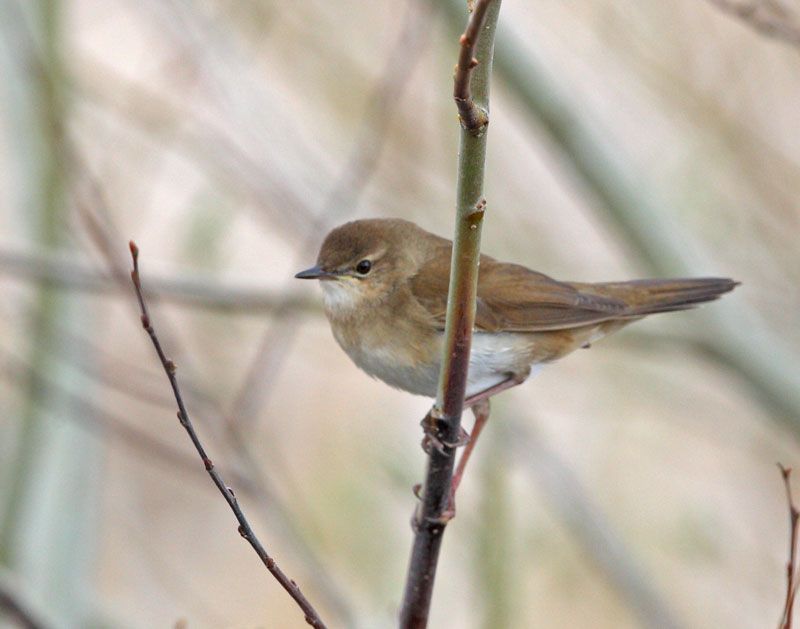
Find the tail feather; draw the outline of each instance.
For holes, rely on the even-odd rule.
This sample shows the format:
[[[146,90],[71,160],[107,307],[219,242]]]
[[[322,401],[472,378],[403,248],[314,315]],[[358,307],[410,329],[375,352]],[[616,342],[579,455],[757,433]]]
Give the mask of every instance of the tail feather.
[[[596,284],[592,286],[593,292],[621,299],[627,306],[625,316],[635,316],[683,310],[693,308],[700,304],[718,299],[722,295],[734,289],[740,283],[728,278],[689,278],[685,279],[655,279],[637,280],[625,282]]]

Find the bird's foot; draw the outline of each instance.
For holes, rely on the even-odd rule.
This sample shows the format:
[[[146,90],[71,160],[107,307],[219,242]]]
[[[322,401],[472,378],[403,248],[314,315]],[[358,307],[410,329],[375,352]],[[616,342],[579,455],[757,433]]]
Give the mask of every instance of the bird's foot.
[[[441,436],[440,421],[442,417],[432,409],[421,422],[424,434],[421,444],[422,449],[429,455],[434,447],[441,454],[446,454],[445,448],[455,449],[467,445],[470,439],[470,435],[463,428],[459,427],[459,435],[455,441],[450,441],[446,440]]]

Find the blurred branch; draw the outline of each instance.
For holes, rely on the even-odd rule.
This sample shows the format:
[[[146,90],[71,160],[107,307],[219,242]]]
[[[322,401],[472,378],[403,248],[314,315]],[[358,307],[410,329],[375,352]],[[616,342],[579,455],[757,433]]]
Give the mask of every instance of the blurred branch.
[[[211,85],[218,81],[236,83],[213,91],[213,95],[226,97],[237,94],[245,105],[226,103],[242,114],[239,118],[233,112],[223,112],[216,118],[177,103],[167,95],[131,79],[123,78],[106,64],[93,58],[84,59],[77,67],[76,83],[82,96],[121,117],[126,125],[143,133],[157,145],[162,146],[167,138],[174,140],[175,147],[194,164],[229,190],[253,204],[259,211],[256,215],[261,220],[268,219],[271,230],[276,225],[291,233],[302,232],[304,225],[313,219],[313,204],[311,192],[287,168],[284,157],[277,159],[268,133],[264,133],[264,112],[269,111],[269,133],[292,131],[293,145],[304,147],[302,162],[317,174],[325,172],[324,165],[302,141],[302,136],[291,119],[284,114],[278,119],[276,94],[266,96],[257,92],[270,84],[261,78],[245,81],[243,75],[251,72],[240,63],[236,63],[236,71],[223,71],[218,66],[225,64],[211,59],[216,51],[222,57],[229,56],[220,45],[223,36],[218,23],[207,29],[197,11],[186,11],[180,4],[159,0],[148,5],[177,40],[180,48],[190,47],[192,63],[201,65],[196,69]],[[240,125],[232,131],[223,127],[219,119]],[[207,38],[196,41],[196,29],[206,29]],[[254,136],[265,138],[263,142],[255,143]],[[258,119],[254,121],[250,109],[255,110]],[[252,126],[247,126],[246,119],[251,119]]]
[[[787,43],[796,47],[800,47],[800,16],[796,13],[792,13],[778,0],[753,0],[744,2],[729,0],[706,0],[711,4],[723,11],[740,19],[756,31],[768,37]]]
[[[254,287],[236,286],[207,277],[193,277],[183,275],[155,277],[150,281],[145,296],[154,296],[167,301],[191,307],[224,311],[239,314],[254,314],[274,311],[286,317],[299,311],[321,313],[317,302],[302,294],[278,294],[272,289]],[[82,264],[67,256],[28,251],[16,251],[0,247],[0,274],[5,273],[15,277],[40,283],[48,286],[99,294],[121,294],[123,288],[116,278],[109,276],[106,271]]]
[[[498,75],[527,109],[531,120],[546,131],[571,171],[599,201],[607,219],[624,238],[626,243],[651,273],[658,275],[695,275],[700,270],[714,267],[697,243],[673,220],[674,212],[655,198],[636,171],[635,165],[626,160],[617,147],[579,111],[573,100],[564,95],[557,80],[547,68],[537,62],[536,56],[507,28],[498,41],[496,66]],[[771,416],[800,434],[800,361],[759,319],[740,298],[735,297],[697,315],[704,318],[703,333],[709,344],[758,391],[761,399],[769,399],[772,409],[780,409]],[[456,0],[450,0],[439,5],[455,20],[461,3]]]
[[[780,470],[785,488],[787,504],[789,512],[790,533],[789,558],[786,568],[787,572],[787,586],[785,598],[785,603],[779,629],[792,629],[793,607],[798,586],[797,562],[798,528],[800,514],[794,502],[791,489],[791,468],[787,468],[779,463],[778,466]]]
[[[682,626],[674,617],[673,612],[654,587],[653,580],[635,560],[618,533],[596,505],[571,468],[556,452],[548,447],[533,429],[516,421],[509,426],[502,425],[507,432],[507,443],[519,462],[528,469],[585,553],[606,576],[630,607],[642,626],[661,629],[675,629]]]
[[[22,629],[46,629],[52,625],[44,620],[23,593],[12,581],[12,575],[3,569],[0,573],[0,621],[9,619]],[[4,626],[5,622],[0,622]]]
[[[142,325],[149,336],[172,388],[179,411],[178,418],[194,445],[210,477],[230,507],[239,523],[239,532],[253,548],[266,567],[302,610],[309,625],[319,629],[325,629],[324,624],[311,604],[305,597],[296,583],[287,577],[260,543],[241,509],[231,488],[227,486],[209,458],[193,427],[182,398],[176,376],[176,365],[166,357],[149,317],[140,281],[138,265],[138,248],[131,242],[131,250],[133,265],[131,276],[141,312]]]
[[[721,343],[716,341],[702,330],[697,331],[683,330],[679,331],[661,330],[654,332],[640,328],[633,328],[625,331],[621,337],[622,341],[649,353],[653,352],[654,347],[666,349],[685,348],[693,351],[719,369],[738,378],[745,391],[763,406],[766,412],[770,412],[776,417],[782,417],[786,412],[786,403],[765,391],[758,381],[752,379],[748,370],[743,369],[743,362],[730,360],[728,353],[724,351]]]
[[[56,395],[77,412],[64,416],[67,420],[80,423],[84,428],[94,431],[102,436],[110,435],[119,439],[128,447],[146,457],[150,457],[166,465],[171,469],[179,468],[194,473],[197,469],[196,458],[187,456],[185,452],[151,435],[81,396],[69,390],[63,385],[41,373],[36,372],[32,367],[6,351],[0,350],[0,371],[15,384],[31,382],[44,397]],[[231,470],[224,473],[233,477],[237,484],[248,493],[253,493],[254,489],[250,480]]]
[[[454,96],[461,119],[461,127],[457,185],[457,205],[441,369],[436,404],[429,414],[436,438],[443,446],[430,448],[421,503],[413,519],[414,537],[399,625],[404,629],[427,627],[436,569],[445,527],[451,516],[450,492],[456,453],[454,444],[458,444],[475,314],[481,230],[486,203],[483,194],[489,102],[489,87],[495,31],[501,4],[500,0],[479,0],[475,5],[464,32],[461,36],[458,62],[454,79]]]
[[[343,168],[334,182],[323,206],[308,224],[305,238],[297,249],[297,266],[304,265],[310,251],[314,250],[325,231],[333,227],[343,214],[355,211],[378,166],[387,138],[388,129],[402,102],[402,95],[425,46],[425,39],[430,30],[430,11],[415,0],[408,0],[403,21],[387,56],[374,88],[368,98],[357,136]],[[245,430],[265,406],[275,380],[272,376],[280,367],[303,321],[302,316],[282,317],[284,309],[279,305],[274,313],[281,321],[269,325],[262,335],[258,351],[253,359],[228,416],[237,418],[234,430]],[[287,302],[286,311],[293,311]]]

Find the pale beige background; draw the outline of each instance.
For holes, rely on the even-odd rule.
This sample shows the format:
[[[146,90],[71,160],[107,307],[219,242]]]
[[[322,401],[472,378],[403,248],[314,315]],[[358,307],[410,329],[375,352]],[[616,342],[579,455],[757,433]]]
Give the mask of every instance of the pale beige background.
[[[80,0],[58,3],[52,31],[36,15],[40,2],[0,0],[0,251],[0,346],[4,368],[0,398],[0,486],[18,527],[3,576],[59,627],[274,627],[304,627],[299,612],[236,533],[233,518],[193,457],[126,284],[100,293],[62,287],[48,293],[35,278],[54,274],[73,284],[79,270],[107,274],[112,262],[125,271],[128,237],[140,243],[144,282],[193,277],[200,285],[299,299],[304,314],[207,310],[163,298],[152,314],[187,388],[191,411],[216,463],[253,481],[253,463],[276,491],[278,504],[260,492],[237,491],[265,545],[335,627],[349,624],[331,605],[298,545],[305,544],[322,564],[361,628],[394,625],[411,541],[412,487],[424,474],[418,422],[430,402],[391,389],[359,372],[336,345],[320,312],[318,287],[291,279],[294,272],[311,265],[325,228],[353,217],[401,216],[446,236],[452,231],[457,124],[450,96],[456,39],[447,19],[421,1]],[[523,41],[522,63],[535,59],[641,195],[652,202],[693,274],[727,274],[744,282],[737,292],[699,312],[657,317],[566,359],[500,399],[460,495],[458,516],[448,529],[434,599],[432,627],[634,627],[649,624],[634,612],[638,581],[685,627],[774,627],[782,607],[788,512],[775,461],[798,462],[798,417],[767,403],[737,370],[684,341],[697,334],[724,348],[731,336],[708,311],[751,314],[753,323],[734,332],[748,338],[765,328],[783,357],[800,357],[797,235],[800,224],[800,49],[764,36],[704,0],[559,2],[505,0],[498,37]],[[494,83],[483,250],[567,280],[631,279],[651,271],[509,82],[498,75]],[[613,579],[585,525],[602,526],[641,571]],[[79,269],[22,256],[42,251],[43,191],[55,190],[52,224],[58,251]],[[225,423],[250,373],[255,384],[247,395],[239,445],[226,436]],[[66,140],[47,132],[48,85],[59,85]],[[601,519],[578,515],[585,505],[558,483],[575,477]],[[26,420],[36,425],[23,466],[17,455]],[[783,365],[788,380],[800,384],[797,359]],[[27,386],[32,365],[48,380]],[[370,103],[376,91],[384,97],[378,117]],[[182,454],[162,452],[141,434]],[[47,165],[63,170],[62,189]],[[15,483],[24,497],[9,506]],[[45,311],[45,333],[32,322]]]

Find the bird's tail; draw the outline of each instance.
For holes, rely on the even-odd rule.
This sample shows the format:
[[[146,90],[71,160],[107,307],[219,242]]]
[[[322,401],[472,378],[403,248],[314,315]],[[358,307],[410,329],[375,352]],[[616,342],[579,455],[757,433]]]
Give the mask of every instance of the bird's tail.
[[[628,306],[626,316],[636,316],[690,309],[702,303],[715,300],[724,294],[734,289],[740,283],[728,278],[692,278],[688,279],[650,279],[611,283],[592,284],[592,292],[620,299]]]

